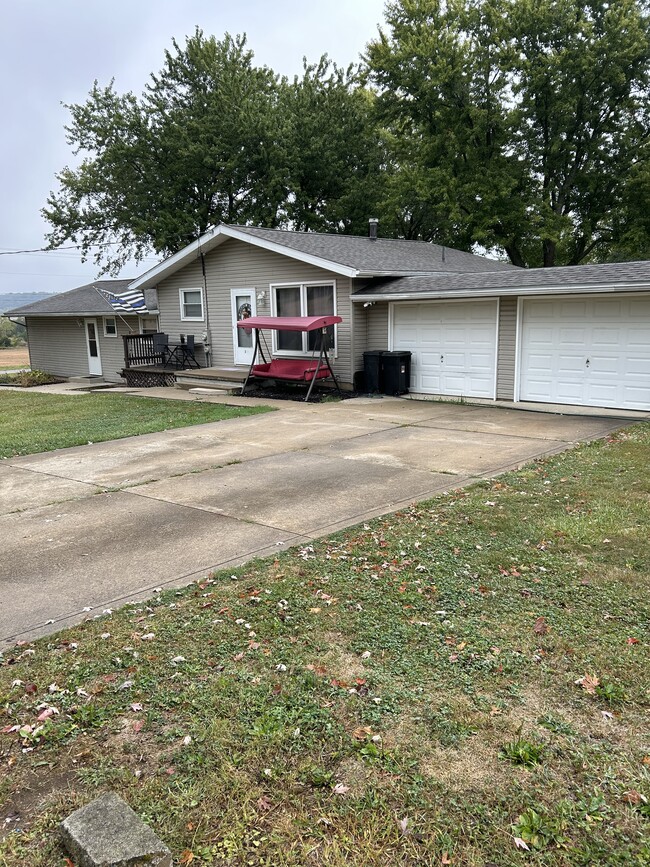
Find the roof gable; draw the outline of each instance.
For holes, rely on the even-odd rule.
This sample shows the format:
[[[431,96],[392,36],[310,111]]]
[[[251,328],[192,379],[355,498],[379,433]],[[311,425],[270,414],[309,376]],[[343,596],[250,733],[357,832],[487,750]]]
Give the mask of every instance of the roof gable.
[[[156,284],[197,259],[201,253],[206,254],[231,238],[349,277],[398,276],[452,272],[480,272],[498,270],[515,270],[513,266],[469,253],[424,242],[389,239],[371,239],[367,237],[306,232],[302,233],[280,230],[220,224],[207,232],[200,238],[138,278],[131,284],[133,288],[143,289]]]

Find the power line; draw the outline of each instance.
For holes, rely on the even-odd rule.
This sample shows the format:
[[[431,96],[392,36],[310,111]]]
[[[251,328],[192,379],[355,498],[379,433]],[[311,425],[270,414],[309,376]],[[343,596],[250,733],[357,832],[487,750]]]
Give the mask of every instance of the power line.
[[[66,246],[53,249],[47,248],[38,248],[21,250],[12,248],[0,248],[0,256],[9,255],[38,255],[51,253],[60,254],[64,257],[75,258],[74,254],[60,252],[66,250],[77,250],[81,249],[81,245],[73,245],[71,246]],[[114,245],[118,242],[107,242],[102,244],[92,245],[97,248],[101,248]],[[158,263],[159,259],[154,257],[144,257],[142,261],[154,261]]]
[[[72,245],[70,246],[65,246],[52,249],[50,248],[17,249],[11,248],[0,248],[0,255],[13,255],[39,253],[57,252],[61,250],[68,250],[73,249],[77,250],[81,249],[81,245]],[[92,246],[101,247],[106,247],[112,245],[117,242],[107,242],[102,244],[94,245]]]
[[[22,276],[39,277],[46,279],[61,278],[69,278],[92,279],[91,273],[81,274],[65,274],[57,273],[55,274],[39,272],[29,272],[19,271],[21,272],[3,271],[0,270],[0,275]]]

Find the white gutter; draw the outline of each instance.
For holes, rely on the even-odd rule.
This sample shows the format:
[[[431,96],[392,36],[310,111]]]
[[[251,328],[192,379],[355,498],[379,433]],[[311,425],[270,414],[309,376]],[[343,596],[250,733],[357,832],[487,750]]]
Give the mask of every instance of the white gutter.
[[[630,292],[645,290],[650,290],[650,283],[629,283],[600,286],[587,284],[575,284],[568,287],[556,286],[517,287],[513,288],[495,287],[484,289],[432,290],[417,293],[365,294],[351,295],[352,303],[410,301],[476,297],[493,297],[513,295],[518,296],[530,295],[534,296],[580,294],[590,293],[599,294],[625,291]]]

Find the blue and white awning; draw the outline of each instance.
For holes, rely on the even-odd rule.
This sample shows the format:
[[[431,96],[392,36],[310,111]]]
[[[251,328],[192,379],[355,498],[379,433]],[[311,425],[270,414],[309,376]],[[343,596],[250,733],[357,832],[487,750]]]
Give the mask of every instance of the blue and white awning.
[[[136,290],[128,290],[118,293],[111,292],[103,288],[95,287],[100,294],[107,300],[115,312],[130,314],[139,314],[144,315],[148,314],[148,310],[145,304],[143,292]]]

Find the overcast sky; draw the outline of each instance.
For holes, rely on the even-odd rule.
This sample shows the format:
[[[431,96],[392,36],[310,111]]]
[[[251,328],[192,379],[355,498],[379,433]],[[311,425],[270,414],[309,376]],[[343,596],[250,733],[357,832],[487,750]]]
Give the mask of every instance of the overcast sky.
[[[384,0],[325,0],[319,4],[296,0],[142,0],[20,0],[3,3],[0,37],[0,106],[4,129],[0,139],[0,252],[44,247],[47,225],[39,213],[50,191],[56,187],[55,174],[73,159],[63,129],[69,118],[61,103],[83,103],[95,79],[106,85],[114,76],[118,92],[131,90],[140,95],[149,74],[162,68],[164,50],[170,47],[172,37],[181,43],[198,26],[207,34],[246,33],[257,63],[289,76],[301,73],[303,56],[314,62],[324,53],[343,66],[357,60],[368,41],[376,35],[383,16]],[[92,263],[82,264],[74,250],[26,255],[0,255],[0,292],[45,291],[66,291],[98,276]],[[135,268],[126,268],[122,276],[136,275]],[[139,268],[152,267],[156,259]]]

